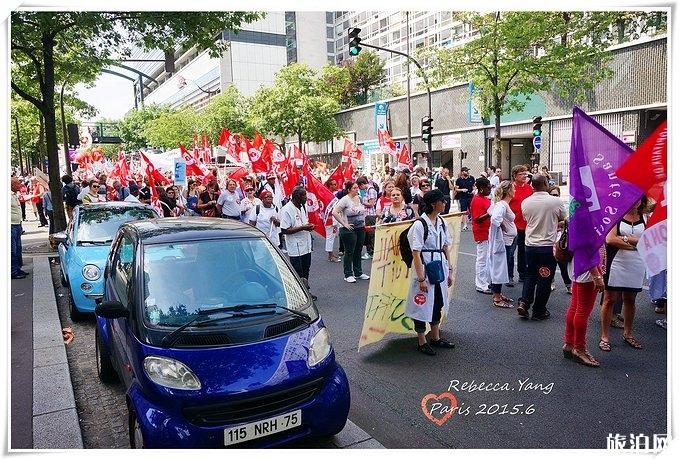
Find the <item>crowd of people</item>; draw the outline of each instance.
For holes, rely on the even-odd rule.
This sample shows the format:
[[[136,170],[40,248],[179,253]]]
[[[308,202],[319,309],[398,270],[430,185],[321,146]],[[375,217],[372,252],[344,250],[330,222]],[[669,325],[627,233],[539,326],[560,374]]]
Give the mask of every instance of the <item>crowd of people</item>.
[[[464,166],[454,178],[446,167],[431,173],[423,168],[396,170],[388,165],[379,173],[364,175],[359,171],[339,187],[336,179],[330,178],[323,183],[335,197],[324,213],[325,247],[328,262],[343,262],[343,279],[348,283],[370,279],[361,262],[373,258],[375,225],[412,220],[423,223],[411,225],[408,235],[414,258],[411,292],[427,307],[407,305],[408,316],[413,318],[418,336],[418,350],[434,356],[436,347],[445,348],[454,346],[441,338],[438,324],[448,305],[446,286],[451,276],[430,281],[428,269],[437,256],[445,271],[449,266],[450,237],[440,216],[456,209],[463,213],[461,231],[471,230],[476,245],[475,288],[478,293],[491,296],[491,306],[506,309],[515,307],[520,318],[542,321],[551,317],[548,306],[557,265],[571,300],[566,317],[563,351],[565,357],[592,367],[600,365],[585,346],[587,323],[599,292],[603,292],[599,350],[610,352],[611,327],[623,329],[622,340],[636,350],[643,347],[633,330],[636,296],[641,289],[645,274],[636,246],[652,208],[644,197],[609,234],[602,250],[604,263],[573,280],[573,263],[557,262],[552,248],[567,226],[567,208],[546,166],[519,165],[512,168],[509,180],[504,180],[501,168],[490,167],[475,179]],[[290,196],[286,196],[280,175],[274,172],[247,175],[234,180],[214,166],[205,177],[188,179],[186,186],[172,184],[172,173],[166,176],[170,184],[150,189],[149,177],[137,173],[126,183],[108,178],[105,173],[62,176],[64,205],[69,221],[76,206],[108,201],[152,203],[152,196],[158,196],[163,217],[190,215],[224,218],[247,223],[258,228],[290,257],[291,263],[308,288],[315,224],[308,222],[306,179],[303,174]],[[49,233],[53,233],[52,202],[49,190],[34,178],[12,177],[12,190],[18,209],[12,208],[12,279],[25,276],[14,256],[16,219],[26,220],[26,203],[30,202],[41,226],[50,225]],[[664,313],[666,301],[666,273],[651,280],[651,294],[658,313]],[[504,294],[515,285],[515,266],[522,289],[517,301]],[[424,338],[425,321],[431,324],[430,342]]]

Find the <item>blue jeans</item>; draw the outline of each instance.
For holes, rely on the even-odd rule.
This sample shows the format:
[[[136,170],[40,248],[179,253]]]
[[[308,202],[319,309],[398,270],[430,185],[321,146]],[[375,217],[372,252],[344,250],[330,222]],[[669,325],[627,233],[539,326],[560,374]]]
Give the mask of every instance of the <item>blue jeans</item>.
[[[533,312],[533,316],[542,316],[546,311],[546,306],[549,300],[551,293],[551,284],[553,280],[557,263],[553,255],[553,250],[552,246],[526,246],[527,271],[523,286],[522,297],[521,299],[525,304],[526,309],[529,309],[532,303]]]
[[[22,266],[22,249],[21,242],[22,224],[11,224],[11,274],[13,275],[18,274]]]

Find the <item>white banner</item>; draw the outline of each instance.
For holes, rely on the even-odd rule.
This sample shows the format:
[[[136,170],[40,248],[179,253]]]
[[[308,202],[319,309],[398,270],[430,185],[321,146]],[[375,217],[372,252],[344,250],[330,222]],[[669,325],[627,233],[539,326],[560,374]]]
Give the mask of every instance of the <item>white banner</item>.
[[[642,234],[637,245],[637,249],[643,260],[646,266],[648,276],[650,277],[661,272],[667,268],[667,220],[663,220],[646,229]]]

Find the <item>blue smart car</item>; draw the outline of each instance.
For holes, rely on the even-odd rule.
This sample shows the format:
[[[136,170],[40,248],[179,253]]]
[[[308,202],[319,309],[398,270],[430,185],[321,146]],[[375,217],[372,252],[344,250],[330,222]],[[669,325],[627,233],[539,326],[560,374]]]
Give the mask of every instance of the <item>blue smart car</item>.
[[[149,220],[121,225],[104,269],[104,301],[97,306],[96,357],[98,376],[106,383],[120,378],[126,389],[131,447],[142,448],[272,447],[310,436],[330,436],[341,431],[347,419],[350,402],[348,380],[336,358],[326,329],[309,294],[287,260],[261,231],[239,222],[193,217]]]
[[[136,203],[120,202],[108,202],[76,206],[73,218],[65,231],[54,234],[55,241],[59,243],[58,250],[61,268],[61,282],[64,287],[68,287],[70,316],[73,321],[81,320],[86,313],[93,313],[95,309],[95,301],[103,296],[103,285],[102,274],[111,243],[120,225],[125,222],[159,217],[151,206]]]

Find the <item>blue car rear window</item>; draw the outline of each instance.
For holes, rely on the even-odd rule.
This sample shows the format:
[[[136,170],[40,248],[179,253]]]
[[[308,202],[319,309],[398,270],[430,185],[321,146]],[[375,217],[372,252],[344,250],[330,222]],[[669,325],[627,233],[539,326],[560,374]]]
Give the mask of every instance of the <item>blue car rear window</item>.
[[[137,208],[100,208],[81,211],[79,219],[77,239],[78,243],[97,242],[107,242],[112,240],[118,229],[124,223],[144,219],[158,218],[157,216],[151,209]]]
[[[246,239],[224,239],[148,245],[144,247],[144,313],[147,324],[162,326],[178,326],[194,317],[198,309],[204,310],[242,304],[264,304],[271,303],[298,310],[308,308],[307,297],[295,275],[267,240],[262,238]]]

